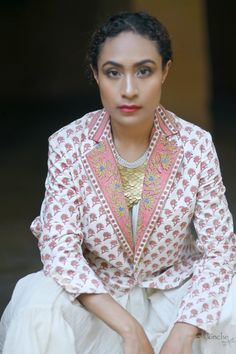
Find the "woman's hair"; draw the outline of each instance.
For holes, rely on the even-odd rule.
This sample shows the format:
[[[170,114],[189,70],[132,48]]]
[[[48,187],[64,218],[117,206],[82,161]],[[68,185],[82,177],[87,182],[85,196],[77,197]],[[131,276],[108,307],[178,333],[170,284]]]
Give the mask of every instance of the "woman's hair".
[[[131,32],[138,34],[147,38],[155,42],[158,51],[162,58],[162,62],[163,68],[168,61],[168,60],[172,59],[172,54],[171,41],[168,32],[162,23],[156,18],[152,16],[145,12],[123,12],[112,16],[93,33],[88,50],[87,58],[89,63],[96,72],[98,59],[102,46],[108,37],[109,38],[115,37],[122,32]]]

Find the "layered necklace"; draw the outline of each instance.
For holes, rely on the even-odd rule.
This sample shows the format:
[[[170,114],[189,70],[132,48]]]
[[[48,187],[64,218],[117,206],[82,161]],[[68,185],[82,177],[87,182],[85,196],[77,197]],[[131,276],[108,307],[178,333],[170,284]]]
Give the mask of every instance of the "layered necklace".
[[[138,203],[141,199],[145,167],[146,167],[147,161],[148,150],[146,150],[144,154],[138,159],[132,162],[129,162],[123,159],[115,149],[115,156],[117,161],[124,193],[129,210],[133,205]]]

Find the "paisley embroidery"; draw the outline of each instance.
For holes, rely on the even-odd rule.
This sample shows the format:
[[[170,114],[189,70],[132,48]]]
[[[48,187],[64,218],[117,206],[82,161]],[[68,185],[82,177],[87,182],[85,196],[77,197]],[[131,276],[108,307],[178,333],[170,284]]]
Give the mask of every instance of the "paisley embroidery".
[[[119,201],[117,204],[117,211],[120,217],[123,217],[125,214],[126,209],[122,203],[119,204]]]
[[[168,141],[167,136],[161,135],[156,143],[148,162],[145,172],[142,197],[140,204],[136,240],[136,260],[137,262],[144,246],[154,226],[151,225],[151,221],[158,216],[162,208],[173,179],[177,170],[177,168],[182,158],[181,149],[177,145],[175,141]]]
[[[146,194],[143,198],[143,202],[145,209],[152,209],[153,207],[154,201],[154,197],[150,195]]]
[[[168,153],[166,154],[160,154],[160,161],[161,165],[164,170],[167,170],[171,164],[171,157]]]
[[[133,245],[132,238],[131,223],[125,198],[123,191],[119,172],[111,149],[107,140],[105,140],[97,145],[96,148],[86,155],[86,158],[92,171],[94,177],[98,184],[94,183],[96,189],[106,210],[108,211],[108,215],[118,235],[126,246],[128,246],[129,253],[133,252]],[[117,223],[121,232],[117,232]],[[105,198],[98,192],[102,192]]]

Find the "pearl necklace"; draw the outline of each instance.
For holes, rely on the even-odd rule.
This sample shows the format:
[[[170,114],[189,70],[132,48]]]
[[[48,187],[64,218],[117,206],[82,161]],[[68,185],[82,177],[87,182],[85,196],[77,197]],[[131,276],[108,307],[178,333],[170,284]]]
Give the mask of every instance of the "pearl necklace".
[[[146,150],[142,156],[136,160],[132,162],[129,162],[125,160],[121,157],[116,149],[115,150],[115,154],[118,164],[124,167],[131,168],[136,168],[142,165],[146,162],[148,153],[148,150]]]

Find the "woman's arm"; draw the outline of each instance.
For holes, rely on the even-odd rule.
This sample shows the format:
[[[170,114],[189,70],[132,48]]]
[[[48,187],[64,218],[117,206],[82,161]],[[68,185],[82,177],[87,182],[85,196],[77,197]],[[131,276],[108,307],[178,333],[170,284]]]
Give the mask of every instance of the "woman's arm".
[[[164,344],[161,349],[160,354],[191,354],[192,352],[192,345],[194,340],[199,333],[199,329],[195,326],[191,325],[187,323],[181,323],[177,322],[173,327],[173,328]]]
[[[189,287],[181,302],[178,315],[174,326],[162,348],[160,354],[191,354],[193,340],[201,333],[201,329],[209,332],[211,328],[216,323],[225,300],[231,283],[236,256],[235,250],[235,236],[233,232],[233,227],[232,218],[224,195],[225,189],[222,180],[217,155],[210,134],[206,134],[201,146],[202,154],[200,182],[197,197],[193,221],[198,236],[197,243],[198,248],[203,254],[202,259],[196,262],[192,279]]]
[[[79,193],[73,179],[70,166],[73,165],[72,157],[64,152],[55,139],[51,138],[49,142],[48,175],[47,174],[45,197],[42,204],[40,216],[34,220],[31,226],[32,233],[37,237],[45,274],[49,275],[56,280],[59,285],[63,287],[73,300],[81,293],[107,293],[101,281],[96,275],[85,259],[82,251],[83,235],[79,210]]]
[[[124,354],[154,354],[153,350],[149,341],[142,327],[137,320],[108,294],[82,294],[77,298],[83,305],[87,310],[91,312],[103,321],[123,338],[124,348]]]
[[[197,236],[196,244],[203,257],[195,263],[192,279],[188,289],[182,300],[176,322],[185,322],[191,324],[204,330],[209,333],[212,327],[216,324],[230,287],[234,273],[236,257],[236,242],[233,227],[232,215],[229,211],[225,195],[225,188],[223,184],[218,159],[210,134],[206,133],[201,142],[200,141],[202,154],[201,163],[201,170],[199,178],[199,183],[193,220]]]

